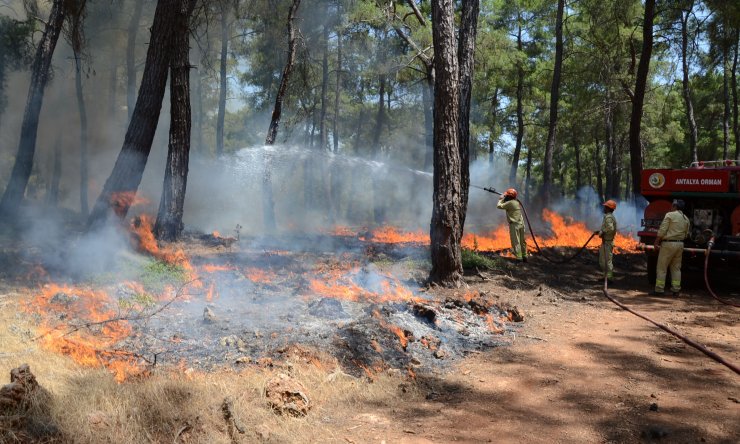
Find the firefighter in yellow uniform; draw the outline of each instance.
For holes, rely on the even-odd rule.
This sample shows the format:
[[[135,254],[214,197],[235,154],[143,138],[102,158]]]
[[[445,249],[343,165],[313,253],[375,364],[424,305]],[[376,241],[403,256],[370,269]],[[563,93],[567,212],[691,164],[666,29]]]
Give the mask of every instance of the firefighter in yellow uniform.
[[[683,240],[687,238],[690,228],[690,221],[682,212],[684,208],[685,204],[683,200],[673,200],[672,210],[666,214],[662,222],[658,231],[655,246],[659,251],[657,263],[655,289],[651,294],[656,295],[660,295],[664,294],[667,270],[670,266],[671,276],[671,290],[674,296],[678,296],[681,288],[681,267],[684,245]]]
[[[617,221],[613,214],[617,206],[615,200],[609,200],[602,204],[604,215],[600,231],[595,232],[602,240],[602,244],[599,250],[599,264],[603,272],[605,277],[609,280],[613,279],[613,243],[617,230]]]
[[[509,224],[509,228],[512,250],[517,260],[527,263],[527,251],[525,239],[524,221],[522,215],[521,206],[517,199],[517,191],[510,187],[502,196],[497,205],[497,209],[506,210],[507,220]]]

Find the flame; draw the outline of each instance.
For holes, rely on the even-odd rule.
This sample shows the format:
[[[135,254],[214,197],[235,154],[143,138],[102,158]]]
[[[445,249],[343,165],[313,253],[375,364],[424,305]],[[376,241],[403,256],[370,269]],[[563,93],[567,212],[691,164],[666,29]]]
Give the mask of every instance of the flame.
[[[249,267],[245,269],[244,274],[249,280],[255,283],[266,284],[270,284],[274,282],[277,277],[277,274],[271,271],[258,268],[254,267]]]
[[[218,296],[217,295],[215,291],[215,282],[211,282],[206,293],[206,301],[210,302],[214,299],[214,295]]]
[[[138,197],[136,191],[127,191],[123,192],[117,192],[111,194],[109,202],[116,215],[121,218],[125,216],[126,212],[130,207],[140,205],[146,205],[151,202],[147,199],[142,197]]]
[[[322,270],[318,273],[321,277],[309,280],[309,289],[312,293],[327,297],[354,302],[369,300],[376,302],[389,302],[412,301],[418,300],[411,290],[407,288],[393,276],[380,274],[377,275],[377,288],[366,288],[354,282],[360,271],[359,267],[355,266],[349,272],[339,268]]]
[[[150,255],[168,264],[181,266],[187,271],[192,273],[193,269],[187,256],[184,251],[180,249],[160,248],[152,231],[153,225],[150,215],[142,215],[133,219],[131,225],[131,230],[135,236],[136,243],[135,247],[139,251]]]
[[[219,232],[217,231],[213,231],[212,236],[215,238],[221,238],[221,236]]]
[[[391,226],[384,226],[372,230],[368,239],[363,237],[359,238],[362,240],[368,240],[373,242],[394,244],[399,243],[414,243],[427,245],[430,243],[429,234],[421,231],[405,232]]]
[[[131,353],[114,349],[115,345],[132,334],[132,328],[126,320],[116,320],[116,312],[111,308],[115,302],[106,292],[55,284],[50,284],[41,288],[41,292],[23,306],[24,311],[40,316],[44,319],[63,319],[70,318],[80,322],[82,326],[64,324],[52,325],[50,321],[43,321],[39,329],[40,334],[39,338],[41,346],[49,350],[70,356],[74,361],[84,366],[95,367],[104,367],[113,372],[117,381],[123,381],[129,376],[143,374],[138,358]]]
[[[220,272],[231,271],[235,271],[237,268],[234,266],[229,264],[223,265],[210,264],[206,264],[200,267],[204,271],[208,273]]]
[[[584,223],[579,221],[575,221],[571,218],[566,218],[552,211],[545,209],[542,214],[543,220],[550,224],[553,235],[542,240],[542,246],[553,247],[558,246],[580,248],[592,234],[593,230],[588,229]],[[637,245],[637,241],[628,236],[617,233],[614,242],[615,248],[620,252],[635,251]],[[589,248],[596,249],[601,245],[599,241],[589,243]]]
[[[382,316],[378,310],[373,310],[372,317],[377,319],[381,327],[386,328],[397,336],[400,344],[403,350],[406,350],[408,343],[408,339],[404,330],[402,330],[399,326],[390,323],[385,320]]]

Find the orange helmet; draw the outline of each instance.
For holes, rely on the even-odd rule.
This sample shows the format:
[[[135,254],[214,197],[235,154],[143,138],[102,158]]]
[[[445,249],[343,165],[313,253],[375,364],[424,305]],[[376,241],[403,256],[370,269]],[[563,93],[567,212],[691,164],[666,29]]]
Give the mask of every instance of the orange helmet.
[[[508,197],[514,199],[518,198],[517,197],[517,191],[513,188],[509,188],[503,193],[504,197]]]
[[[616,210],[617,205],[615,201],[613,200],[608,200],[602,204],[603,206],[608,208],[612,210]]]

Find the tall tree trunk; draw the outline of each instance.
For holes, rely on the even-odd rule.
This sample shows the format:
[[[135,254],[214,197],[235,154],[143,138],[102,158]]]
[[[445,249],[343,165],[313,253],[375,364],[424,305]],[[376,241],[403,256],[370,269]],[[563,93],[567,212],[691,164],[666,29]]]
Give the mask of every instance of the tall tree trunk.
[[[297,35],[294,25],[295,16],[301,0],[294,0],[289,10],[287,22],[288,44],[288,52],[285,66],[284,66],[278,91],[276,96],[270,124],[266,138],[266,145],[273,145],[276,139],[282,112],[282,107],[290,78],[294,67]]]
[[[601,201],[605,200],[604,184],[602,174],[602,166],[600,150],[600,143],[597,137],[595,141],[593,156],[593,161],[594,167],[596,174],[597,184],[597,188],[598,196]]]
[[[75,75],[76,95],[80,120],[80,201],[81,215],[86,218],[89,212],[88,191],[88,125],[87,116],[83,94],[81,66],[80,53],[75,50]]]
[[[216,134],[216,155],[221,156],[224,151],[224,135],[227,89],[227,67],[229,34],[228,15],[225,1],[221,11],[221,41],[220,64],[220,82],[217,121]]]
[[[337,31],[337,58],[336,77],[334,110],[333,129],[333,152],[338,154],[339,144],[339,131],[338,127],[340,108],[341,82],[342,66],[342,32],[339,28]]]
[[[643,46],[637,72],[629,131],[630,160],[632,183],[632,190],[634,198],[636,202],[640,196],[641,189],[640,184],[642,165],[642,153],[640,136],[642,113],[649,72],[649,67],[653,44],[653,25],[655,9],[655,0],[645,0],[645,12],[643,24]]]
[[[517,62],[517,75],[516,98],[517,131],[515,148],[513,153],[510,173],[509,178],[509,183],[513,186],[517,185],[516,184],[518,166],[524,134],[523,101],[524,77],[524,70],[520,63]],[[521,16],[518,11],[517,18],[517,50],[521,53],[523,49]]]
[[[42,107],[44,92],[49,76],[49,70],[53,54],[65,17],[65,0],[54,0],[44,32],[39,42],[31,69],[31,79],[21,129],[20,139],[14,166],[7,187],[0,203],[0,216],[9,216],[14,214],[23,199],[32,170],[39,122],[39,117]]]
[[[195,90],[196,101],[195,108],[195,151],[200,153],[201,155],[205,154],[205,148],[203,134],[204,113],[203,98],[203,85],[204,83],[203,74],[205,70],[203,66],[203,54],[200,54],[200,62],[197,68],[197,72]]]
[[[134,9],[128,28],[128,38],[126,56],[127,94],[127,107],[128,119],[130,123],[136,102],[136,88],[137,82],[136,55],[136,42],[143,10],[144,0],[135,0]]]
[[[738,112],[739,111],[738,96],[737,73],[738,57],[740,50],[740,27],[735,28],[734,41],[734,54],[731,75],[731,88],[733,103],[733,130],[735,142],[735,159],[740,162],[740,128]]]
[[[559,92],[560,85],[563,54],[563,17],[565,0],[558,0],[555,29],[556,41],[555,61],[551,88],[548,133],[545,151],[543,179],[543,201],[545,205],[549,205],[553,176],[553,164],[552,164],[555,147],[558,114]]]
[[[615,180],[616,172],[615,160],[616,156],[616,144],[614,134],[614,118],[613,114],[614,110],[610,92],[607,87],[607,102],[605,108],[605,123],[605,143],[606,147],[605,160],[605,198],[609,199],[615,197],[612,192]]]
[[[180,236],[184,228],[183,221],[184,206],[187,184],[191,138],[190,70],[189,53],[189,19],[196,0],[179,0],[172,45],[170,67],[170,87],[171,117],[168,152],[163,188],[158,214],[154,229],[154,233],[157,239],[167,241],[176,241]]]
[[[581,155],[581,151],[580,142],[577,134],[574,130],[573,135],[573,145],[575,157],[576,166],[576,183],[575,187],[576,197],[578,197],[578,193],[582,186],[582,174]]]
[[[61,143],[58,138],[54,146],[52,169],[47,198],[47,205],[54,207],[58,206],[58,201],[62,171],[61,170],[61,160],[62,156],[61,149]]]
[[[489,147],[488,154],[488,161],[491,173],[493,171],[495,143],[495,137],[496,129],[498,122],[499,89],[497,85],[494,89],[494,92],[492,100],[492,104],[491,117],[492,123],[489,134],[489,138],[488,143]]]
[[[295,58],[297,34],[294,27],[295,15],[300,4],[300,0],[294,0],[289,9],[287,20],[288,50],[286,62],[282,72],[280,84],[276,96],[270,123],[266,137],[265,144],[271,147],[275,142],[282,114],[282,106],[295,62]],[[262,201],[263,211],[263,227],[270,232],[276,228],[276,223],[274,209],[274,198],[271,180],[272,164],[269,152],[265,151]],[[308,159],[304,168],[305,181],[309,181]],[[306,189],[304,202],[308,203],[310,190]]]
[[[110,70],[108,100],[107,118],[109,122],[113,122],[117,121],[116,116],[117,97],[118,83],[118,66],[116,62],[117,58],[115,42],[111,46],[112,60]]]
[[[533,159],[532,151],[531,147],[527,147],[527,156],[525,168],[525,179],[524,184],[525,198],[528,205],[531,200],[531,174]]]
[[[434,102],[434,86],[435,82],[434,77],[433,65],[427,69],[427,74],[425,81],[422,85],[422,97],[424,109],[425,148],[424,171],[430,171],[433,167],[433,156],[434,150],[433,146],[434,134],[434,118],[433,114]]]
[[[729,159],[730,129],[730,120],[731,116],[730,105],[729,80],[728,72],[729,70],[729,61],[728,48],[724,48],[722,57],[723,71],[723,102],[724,106],[723,115],[723,150],[722,159],[724,160]]]
[[[386,78],[385,74],[379,75],[379,82],[378,105],[373,133],[372,147],[375,159],[380,160],[381,149],[380,144],[380,140],[383,128],[385,125],[385,117],[386,113],[385,104]],[[374,174],[372,178],[373,198],[373,219],[376,224],[382,224],[385,219],[385,197],[382,188],[381,179]]]
[[[429,282],[447,286],[460,286],[462,279],[462,269],[460,240],[460,164],[458,140],[459,108],[459,75],[455,44],[454,5],[453,0],[432,0],[432,14],[435,76],[434,137],[433,210],[430,229],[432,267],[429,278]]]
[[[459,117],[458,140],[460,155],[460,176],[461,186],[459,228],[458,238],[462,239],[468,204],[470,177],[469,167],[470,163],[470,114],[474,67],[475,44],[480,4],[479,0],[469,0],[462,3],[461,20],[458,42],[459,83],[460,87],[459,104]]]
[[[698,155],[697,151],[698,137],[697,126],[695,121],[689,79],[688,44],[689,44],[688,29],[688,22],[693,6],[693,2],[691,2],[688,11],[682,12],[681,23],[681,35],[682,39],[681,44],[682,74],[683,72],[682,83],[682,93],[685,106],[685,110],[689,132],[689,139],[690,151],[692,162],[698,162]]]
[[[88,220],[88,226],[94,228],[105,222],[111,208],[119,219],[125,218],[137,191],[148,159],[160,114],[170,63],[172,36],[176,21],[179,0],[159,0],[156,8],[142,80],[133,114],[126,133],[123,145],[111,174],[107,180]]]
[[[321,101],[319,124],[321,150],[323,151],[327,149],[328,145],[328,139],[326,118],[328,103],[328,97],[327,97],[329,78],[329,66],[328,62],[329,50],[329,27],[324,23],[322,31],[322,43],[323,47],[322,68]]]

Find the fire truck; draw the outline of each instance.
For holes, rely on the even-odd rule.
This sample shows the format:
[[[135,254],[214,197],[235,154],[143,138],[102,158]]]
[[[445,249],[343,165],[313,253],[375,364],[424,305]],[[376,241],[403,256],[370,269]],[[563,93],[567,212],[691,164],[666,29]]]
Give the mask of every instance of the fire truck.
[[[715,243],[711,251],[711,255],[731,264],[740,264],[740,163],[732,160],[709,162],[693,162],[689,168],[681,169],[643,169],[641,180],[641,193],[649,203],[645,209],[642,221],[642,230],[638,234],[641,243],[640,248],[647,253],[648,278],[652,286],[655,281],[658,252],[652,247],[657,236],[658,229],[666,213],[670,211],[673,199],[682,199],[686,204],[684,212],[691,222],[689,237],[685,242],[683,268],[689,270],[703,268],[705,252],[710,239],[714,238]]]

